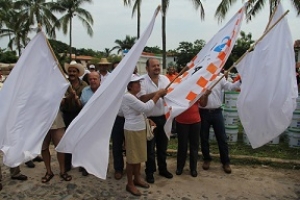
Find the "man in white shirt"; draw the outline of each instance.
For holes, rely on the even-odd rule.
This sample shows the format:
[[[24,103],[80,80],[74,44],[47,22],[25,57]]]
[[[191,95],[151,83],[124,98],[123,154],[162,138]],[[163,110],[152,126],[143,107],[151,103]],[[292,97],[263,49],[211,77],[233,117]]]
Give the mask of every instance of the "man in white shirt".
[[[200,134],[201,142],[201,149],[203,157],[204,162],[202,167],[204,170],[208,170],[210,166],[210,162],[212,159],[209,152],[209,129],[212,124],[218,144],[220,155],[221,162],[223,166],[224,173],[231,173],[229,154],[226,134],[225,129],[224,120],[221,107],[222,103],[222,90],[234,90],[238,89],[240,85],[240,81],[233,83],[229,82],[223,77],[220,82],[216,84],[212,90],[207,90],[200,98],[200,110],[199,108],[201,119],[201,130]],[[218,76],[215,80],[215,82],[219,80],[222,76]]]
[[[99,72],[101,80],[101,82],[102,84],[110,73],[108,70],[108,69],[111,65],[110,61],[109,63],[107,59],[108,58],[101,58],[99,64],[98,62],[99,68]]]
[[[160,98],[152,111],[145,114],[156,124],[156,128],[154,130],[154,136],[153,140],[147,142],[147,159],[145,172],[146,174],[146,181],[149,183],[154,183],[154,178],[153,174],[156,170],[155,155],[155,143],[156,145],[157,160],[159,175],[163,176],[167,178],[173,178],[173,176],[167,169],[167,162],[166,164],[167,153],[166,152],[168,144],[168,139],[164,131],[163,127],[166,121],[164,113],[164,105],[163,100],[164,99]],[[141,83],[141,91],[138,95],[143,102],[147,102],[148,100],[153,98],[157,90],[166,88],[170,81],[166,76],[160,74],[161,70],[159,61],[154,58],[149,58],[146,63],[146,69],[148,74],[143,75],[144,80]]]

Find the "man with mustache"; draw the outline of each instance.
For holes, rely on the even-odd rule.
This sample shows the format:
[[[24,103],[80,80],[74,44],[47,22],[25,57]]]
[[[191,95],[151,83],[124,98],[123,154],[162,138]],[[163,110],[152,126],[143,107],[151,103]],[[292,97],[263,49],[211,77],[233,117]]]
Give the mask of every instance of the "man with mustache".
[[[68,90],[65,95],[65,97],[62,101],[61,106],[61,110],[63,113],[64,122],[67,128],[75,117],[77,116],[80,111],[82,107],[80,100],[81,93],[82,91],[88,84],[80,79],[79,77],[83,75],[84,73],[84,69],[82,65],[77,63],[75,63],[77,62],[72,60],[70,64],[65,64],[64,68],[68,75],[68,78],[72,87],[72,89],[68,89]],[[66,154],[65,157],[65,170],[66,172],[71,170],[71,161],[72,159],[71,154]]]

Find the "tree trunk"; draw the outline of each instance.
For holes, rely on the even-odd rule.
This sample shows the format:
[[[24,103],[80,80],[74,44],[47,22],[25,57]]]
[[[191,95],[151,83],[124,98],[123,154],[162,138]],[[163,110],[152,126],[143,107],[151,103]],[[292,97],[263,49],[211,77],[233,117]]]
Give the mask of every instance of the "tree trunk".
[[[72,58],[72,21],[73,13],[70,19],[70,23],[69,30],[70,31],[69,36],[69,41],[70,47],[69,46],[70,60],[71,62]]]
[[[137,39],[139,39],[140,35],[140,20],[141,16],[140,5],[140,0],[138,4],[137,17]]]
[[[163,52],[162,51],[163,57],[163,69],[166,69],[166,5],[167,7],[165,0],[162,0],[162,12],[163,10],[162,19],[162,50]]]

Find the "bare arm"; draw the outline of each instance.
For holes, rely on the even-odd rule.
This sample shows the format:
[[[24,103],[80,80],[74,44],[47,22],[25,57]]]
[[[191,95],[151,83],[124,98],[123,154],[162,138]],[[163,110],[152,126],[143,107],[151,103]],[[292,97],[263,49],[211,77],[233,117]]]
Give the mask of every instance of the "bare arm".
[[[144,103],[148,101],[154,97],[156,93],[157,92],[152,92],[154,93],[151,93],[140,96],[140,100],[144,102]]]
[[[200,106],[202,107],[206,107],[208,101],[208,97],[211,92],[211,90],[206,90],[204,94],[200,97],[199,102]]]

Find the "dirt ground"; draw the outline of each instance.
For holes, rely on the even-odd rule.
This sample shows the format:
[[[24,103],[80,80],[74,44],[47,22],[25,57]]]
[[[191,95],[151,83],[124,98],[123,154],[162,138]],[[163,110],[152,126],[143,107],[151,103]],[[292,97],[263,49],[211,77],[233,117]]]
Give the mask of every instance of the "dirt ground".
[[[266,166],[252,166],[236,165],[232,164],[232,174],[225,174],[217,161],[212,162],[211,168],[207,171],[202,170],[201,166],[202,162],[198,163],[198,177],[194,178],[190,176],[187,161],[183,174],[179,176],[175,175],[176,165],[176,159],[173,157],[168,158],[168,168],[174,175],[174,179],[167,179],[155,173],[155,183],[151,185],[150,189],[140,189],[143,193],[142,197],[137,198],[125,191],[126,180],[125,176],[118,181],[113,178],[113,168],[110,163],[107,179],[103,180],[97,178],[91,175],[84,177],[78,171],[78,169],[72,169],[70,173],[73,177],[73,180],[69,182],[62,181],[59,177],[58,166],[55,156],[52,156],[52,164],[55,175],[50,182],[45,184],[41,183],[41,178],[45,173],[45,168],[43,162],[37,163],[35,169],[30,169],[23,165],[21,167],[22,172],[30,178],[25,182],[10,180],[8,168],[3,167],[3,189],[0,193],[0,199],[49,199],[53,200],[66,199],[70,200],[85,199],[100,199],[151,199],[155,200],[162,199],[166,200],[170,199],[179,200],[209,199],[213,200],[217,199],[232,200],[249,199],[270,200],[300,199],[300,170],[293,170],[277,169]]]

